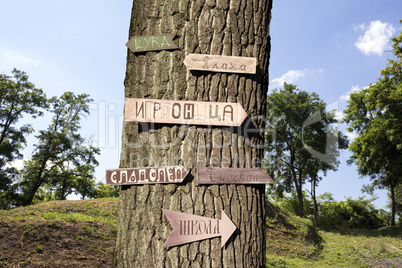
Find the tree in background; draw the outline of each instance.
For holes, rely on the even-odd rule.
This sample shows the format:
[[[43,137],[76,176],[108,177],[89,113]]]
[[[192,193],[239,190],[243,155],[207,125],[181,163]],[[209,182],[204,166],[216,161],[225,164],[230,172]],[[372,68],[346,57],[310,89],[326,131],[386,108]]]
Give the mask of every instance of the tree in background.
[[[117,185],[108,185],[101,182],[99,182],[96,186],[94,196],[97,198],[115,198],[119,197],[119,195],[120,187]]]
[[[275,90],[268,96],[267,105],[267,120],[266,143],[266,150],[268,158],[266,165],[268,171],[277,183],[277,191],[283,191],[290,192],[294,189],[297,193],[299,204],[299,210],[298,215],[303,217],[303,185],[309,181],[312,185],[310,194],[315,201],[315,188],[321,178],[317,175],[321,172],[325,175],[328,170],[336,170],[338,165],[338,148],[343,149],[347,148],[347,138],[330,125],[337,122],[334,112],[326,112],[326,105],[319,97],[316,93],[309,93],[297,89],[295,85],[284,83],[283,89],[279,90]],[[314,209],[318,210],[316,204]]]
[[[392,38],[393,53],[397,59],[389,59],[386,67],[380,73],[380,77],[375,84],[371,84],[368,88],[363,89],[350,95],[350,99],[347,106],[344,119],[349,125],[348,131],[355,131],[358,135],[354,141],[350,144],[349,149],[353,153],[348,163],[356,163],[360,174],[371,178],[372,184],[365,189],[371,191],[377,188],[384,188],[390,190],[392,213],[390,225],[395,226],[396,203],[395,196],[395,188],[402,183],[402,74],[402,31],[397,38]]]
[[[402,184],[398,184],[395,188],[394,190],[395,204],[395,213],[396,215],[399,219],[399,225],[402,225]],[[391,210],[392,206],[392,201],[386,206],[389,207]],[[391,196],[389,194],[389,200],[391,200]]]
[[[41,89],[37,89],[34,85],[28,81],[28,75],[24,72],[15,69],[12,71],[13,77],[8,76],[4,74],[0,74],[0,208],[4,208],[10,206],[16,194],[12,183],[18,178],[18,173],[16,169],[11,167],[7,167],[6,164],[23,157],[21,151],[26,144],[26,136],[34,131],[31,124],[25,124],[16,128],[16,124],[26,115],[30,115],[34,118],[44,115],[42,109],[47,108],[46,97],[44,93]]]
[[[373,202],[377,197],[372,197],[368,199],[363,196],[353,200],[350,196],[343,201],[336,201],[333,197],[331,193],[326,192],[316,197],[316,203],[319,209],[318,210],[317,220],[320,228],[327,230],[346,229],[376,229],[385,226],[390,217],[389,213],[382,209],[376,209]],[[281,197],[274,195],[269,195],[270,202],[282,208],[295,215],[298,215],[298,198],[294,191],[290,194],[285,194]],[[303,190],[303,206],[305,218],[306,217],[310,219],[314,216],[313,201],[311,197],[309,199],[307,192]]]
[[[53,115],[52,121],[48,128],[39,132],[38,139],[32,158],[25,163],[25,167],[22,173],[22,181],[18,183],[23,194],[22,195],[21,205],[27,205],[31,204],[38,190],[45,185],[56,188],[56,196],[61,199],[65,199],[68,194],[72,192],[72,188],[74,184],[74,179],[83,176],[90,176],[98,162],[97,162],[94,155],[99,154],[99,149],[89,145],[85,145],[85,140],[79,133],[81,116],[86,116],[89,112],[88,104],[91,100],[87,94],[75,95],[70,92],[66,92],[59,98],[55,97],[49,100],[51,106],[50,111]]]
[[[321,228],[328,230],[334,229],[355,228],[376,229],[385,226],[389,215],[382,209],[375,209],[373,202],[377,197],[374,197],[367,199],[363,196],[356,199],[349,197],[344,201],[335,201],[331,193],[324,193],[318,197],[318,202],[320,209],[318,220]]]

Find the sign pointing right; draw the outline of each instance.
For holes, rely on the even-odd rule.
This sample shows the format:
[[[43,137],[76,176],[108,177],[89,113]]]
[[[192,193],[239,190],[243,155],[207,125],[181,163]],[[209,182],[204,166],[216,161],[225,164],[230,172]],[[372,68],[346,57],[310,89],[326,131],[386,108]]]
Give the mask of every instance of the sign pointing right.
[[[165,248],[211,238],[221,236],[221,245],[224,246],[230,237],[237,228],[229,218],[226,213],[222,210],[222,220],[215,219],[199,216],[173,211],[163,209],[163,212],[168,219],[173,228],[173,230],[163,246]]]
[[[219,168],[205,167],[203,168],[198,168],[198,184],[272,184],[276,183],[273,180],[266,172],[263,168]]]

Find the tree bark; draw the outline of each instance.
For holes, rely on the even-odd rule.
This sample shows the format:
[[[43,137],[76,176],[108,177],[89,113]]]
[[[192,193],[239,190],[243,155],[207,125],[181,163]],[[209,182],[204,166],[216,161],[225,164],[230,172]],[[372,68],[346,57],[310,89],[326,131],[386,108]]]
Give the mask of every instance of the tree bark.
[[[318,225],[318,207],[316,197],[316,180],[317,179],[313,178],[311,184],[311,195],[313,200],[314,210],[314,227],[316,228],[320,227]]]
[[[124,122],[123,129],[120,168],[171,166],[183,165],[190,173],[182,184],[166,184],[123,186],[120,193],[118,216],[118,230],[113,267],[265,267],[265,185],[252,186],[242,185],[217,185],[205,186],[197,184],[196,171],[198,167],[242,167],[249,168],[262,166],[267,92],[268,88],[268,70],[270,46],[269,26],[272,1],[252,0],[225,1],[202,0],[140,1],[134,0],[129,37],[177,32],[176,44],[179,50],[133,53],[128,50],[124,97],[158,99],[224,102],[239,102],[249,115],[241,127],[222,127]],[[221,220],[221,209],[225,212],[238,228],[222,249],[220,237],[168,248],[161,248],[173,229],[161,209],[172,210]],[[256,57],[258,64],[256,75],[188,71],[182,62],[189,53],[233,56]]]
[[[395,222],[396,208],[395,190],[395,187],[392,185],[390,186],[391,202],[391,219],[390,226],[395,226]]]

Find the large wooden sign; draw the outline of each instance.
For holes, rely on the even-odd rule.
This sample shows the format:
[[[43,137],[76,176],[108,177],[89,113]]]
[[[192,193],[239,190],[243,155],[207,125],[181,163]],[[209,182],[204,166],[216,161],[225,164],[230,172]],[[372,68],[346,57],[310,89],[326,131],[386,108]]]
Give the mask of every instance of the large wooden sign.
[[[221,236],[221,246],[223,247],[232,234],[237,228],[222,209],[222,220],[215,219],[199,216],[163,209],[163,211],[173,228],[173,230],[163,246],[163,248],[179,245],[210,238]]]
[[[260,168],[209,168],[198,168],[197,175],[198,184],[274,184],[273,179],[268,175],[264,169]]]
[[[116,169],[110,169],[106,170],[106,184],[111,185],[119,185],[142,184],[171,183],[181,183],[187,175],[188,171],[184,167],[180,166],[169,166],[165,167],[156,167],[138,168]]]
[[[184,63],[189,70],[196,70],[216,72],[242,73],[255,74],[256,72],[256,58],[248,57],[224,56],[217,55],[197,54],[190,54],[185,58]]]
[[[157,99],[148,99],[126,98],[125,103],[125,112],[124,121],[144,122],[165,123],[179,124],[200,125],[229,126],[240,126],[247,116],[247,114],[239,103],[208,102],[190,101],[161,100]]]
[[[160,50],[177,49],[178,47],[173,41],[175,34],[162,34],[160,35],[148,36],[144,36],[132,37],[126,44],[127,47],[133,52],[156,51]]]

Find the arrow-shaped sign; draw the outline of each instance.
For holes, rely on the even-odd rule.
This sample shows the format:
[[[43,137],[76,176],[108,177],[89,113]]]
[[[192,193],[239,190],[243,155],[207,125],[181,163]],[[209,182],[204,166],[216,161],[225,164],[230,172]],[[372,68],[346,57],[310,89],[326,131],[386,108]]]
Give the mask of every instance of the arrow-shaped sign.
[[[256,58],[250,57],[224,56],[218,55],[196,54],[190,54],[185,58],[184,63],[189,70],[198,70],[216,72],[242,73],[256,74]]]
[[[181,183],[187,175],[188,171],[182,166],[168,166],[166,167],[155,167],[137,168],[115,169],[110,169],[106,170],[106,184],[111,185],[120,185],[145,184],[168,183]]]
[[[198,174],[197,179],[199,184],[274,184],[273,179],[268,175],[264,169],[260,168],[214,168],[209,167],[205,168],[198,168],[197,172]]]
[[[172,41],[176,34],[172,34],[168,33],[169,34],[163,34],[151,36],[144,36],[132,37],[126,44],[126,45],[132,52],[155,51],[172,49],[176,49],[179,47]]]
[[[214,102],[200,101],[182,101],[172,100],[125,98],[125,102],[124,121],[164,123],[178,124],[199,125],[232,126],[240,126],[247,116],[247,114],[239,103]]]
[[[163,248],[179,245],[210,238],[221,236],[221,245],[224,246],[230,237],[237,228],[229,218],[226,213],[222,210],[222,220],[215,219],[199,216],[178,212],[163,209],[163,211],[173,228],[173,230],[163,246]]]

